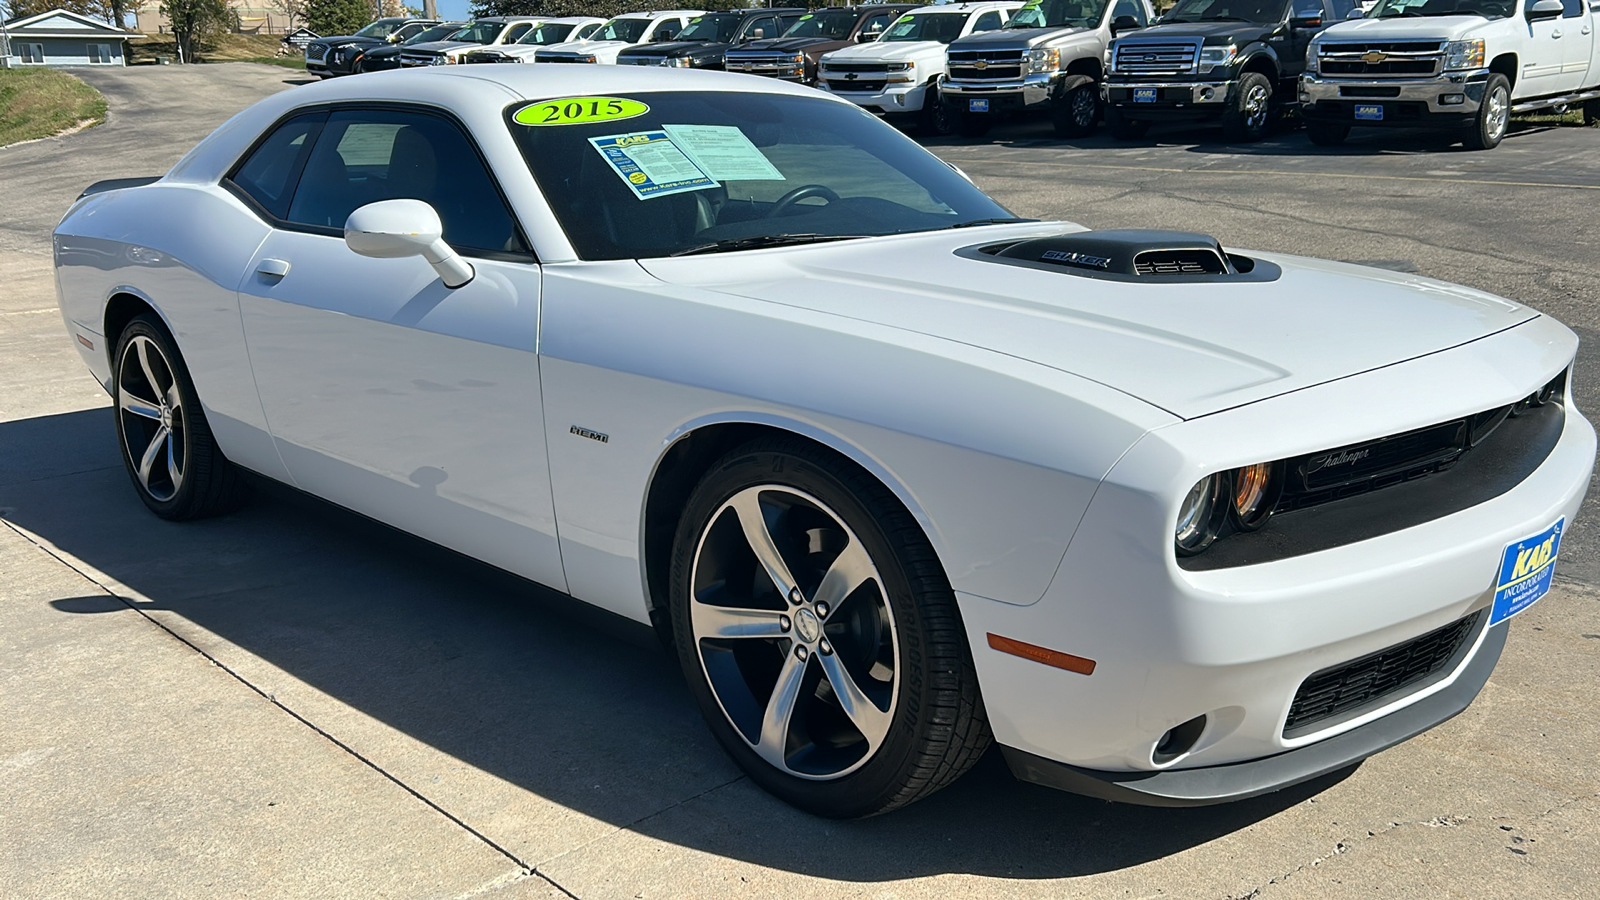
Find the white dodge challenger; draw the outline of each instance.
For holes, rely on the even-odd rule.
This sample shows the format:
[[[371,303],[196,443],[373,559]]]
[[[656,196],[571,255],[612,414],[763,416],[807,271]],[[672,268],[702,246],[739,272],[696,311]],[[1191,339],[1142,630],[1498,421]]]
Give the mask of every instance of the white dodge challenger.
[[[909,803],[955,780],[995,741],[1018,778],[1108,799],[1183,806],[1250,797],[1350,766],[1464,710],[1501,655],[1510,618],[1543,595],[1595,464],[1596,438],[1567,389],[1577,339],[1563,324],[1510,300],[1425,278],[1220,246],[1201,234],[1097,230],[1017,219],[933,155],[847,102],[778,81],[718,73],[538,65],[382,73],[284,91],[235,116],[160,178],[95,184],[67,213],[53,238],[61,311],[84,361],[113,397],[118,440],[137,495],[158,517],[194,520],[239,503],[247,472],[281,482],[654,628],[671,645],[712,732],[752,779],[792,804],[826,816],[870,816]]]

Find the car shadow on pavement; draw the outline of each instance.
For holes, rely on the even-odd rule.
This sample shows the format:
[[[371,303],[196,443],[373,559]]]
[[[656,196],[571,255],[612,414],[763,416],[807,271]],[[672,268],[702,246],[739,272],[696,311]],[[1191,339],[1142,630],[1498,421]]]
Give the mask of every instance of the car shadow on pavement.
[[[515,803],[553,803],[679,846],[795,872],[859,883],[955,872],[1031,879],[1085,875],[1122,869],[1198,846],[1303,802],[1353,770],[1265,797],[1220,807],[1168,810],[1110,804],[1016,782],[994,752],[958,783],[923,802],[886,816],[855,822],[821,820],[787,807],[744,780],[709,736],[670,657],[643,626],[622,626],[582,604],[285,488],[261,488],[244,508],[226,517],[180,525],[155,519],[138,501],[116,454],[108,408],[0,423],[0,516],[139,594],[124,601],[93,593],[55,599],[50,605],[65,616],[125,612],[129,606],[175,632],[259,690],[381,766],[425,795],[431,789],[415,753],[386,751],[382,729],[345,733],[352,716],[330,715],[327,697],[515,788]],[[494,833],[491,822],[468,822],[507,846],[518,836]]]

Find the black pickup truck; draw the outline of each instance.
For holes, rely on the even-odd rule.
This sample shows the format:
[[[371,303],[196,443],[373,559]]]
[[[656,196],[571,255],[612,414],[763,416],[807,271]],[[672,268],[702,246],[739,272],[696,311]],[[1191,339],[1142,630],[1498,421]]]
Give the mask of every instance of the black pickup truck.
[[[1115,40],[1110,47],[1110,67],[1102,86],[1107,128],[1119,139],[1141,138],[1153,121],[1219,121],[1228,140],[1257,141],[1264,135],[1272,115],[1298,103],[1297,79],[1304,69],[1308,43],[1319,30],[1352,15],[1355,0],[1180,0],[1155,26]]]
[[[854,44],[876,40],[902,13],[918,8],[920,4],[899,4],[825,8],[810,11],[801,16],[781,37],[750,42],[726,52],[726,71],[768,76],[814,86],[817,82],[818,64],[822,54]]]
[[[695,18],[671,41],[640,44],[623,50],[618,57],[616,64],[698,68],[720,70],[724,68],[726,52],[733,47],[752,41],[779,37],[808,11],[804,7],[738,9],[721,12],[710,12]]]

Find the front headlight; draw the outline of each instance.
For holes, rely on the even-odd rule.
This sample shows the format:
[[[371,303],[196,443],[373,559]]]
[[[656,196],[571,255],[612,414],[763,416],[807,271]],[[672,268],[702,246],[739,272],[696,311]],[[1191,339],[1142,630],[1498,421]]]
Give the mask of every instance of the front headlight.
[[[1225,476],[1208,475],[1193,486],[1180,505],[1174,535],[1176,551],[1182,557],[1202,552],[1215,539],[1220,520],[1225,517],[1226,507],[1219,503],[1220,486]]]
[[[660,64],[664,66],[673,67],[692,67],[692,61],[686,57],[679,57],[675,58],[663,58]]]
[[[1254,531],[1264,526],[1275,510],[1282,494],[1284,477],[1280,463],[1261,463],[1206,476],[1193,486],[1180,505],[1174,531],[1175,550],[1179,556],[1191,556],[1202,552],[1221,535]]]
[[[1027,71],[1030,74],[1047,73],[1057,71],[1060,66],[1060,50],[1052,48],[1037,48],[1029,51],[1027,57],[1028,64]]]
[[[592,64],[597,63],[597,57],[593,55],[589,55],[585,56],[579,56],[576,61],[579,63]]]
[[[1234,44],[1223,47],[1205,47],[1200,50],[1198,70],[1200,74],[1206,74],[1217,68],[1224,68],[1232,64],[1237,54],[1237,48]]]
[[[1485,64],[1485,42],[1481,39],[1448,42],[1445,47],[1443,68],[1448,71],[1470,70],[1482,68]]]
[[[429,65],[442,65],[450,63],[451,59],[447,56],[443,55],[436,55],[431,58]]]
[[[1316,75],[1320,73],[1319,68],[1320,44],[1312,43],[1308,48],[1304,73]]]
[[[914,83],[916,80],[915,67],[914,63],[909,62],[889,63],[887,67],[888,74],[886,78],[886,83]]]

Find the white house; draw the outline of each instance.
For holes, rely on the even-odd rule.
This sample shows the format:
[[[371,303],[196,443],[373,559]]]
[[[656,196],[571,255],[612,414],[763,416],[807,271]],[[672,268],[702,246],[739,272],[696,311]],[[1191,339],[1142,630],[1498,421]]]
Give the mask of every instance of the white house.
[[[58,8],[39,14],[15,18],[5,22],[4,31],[10,48],[0,47],[0,62],[10,66],[126,66],[126,40],[144,35],[123,30],[100,20]]]

